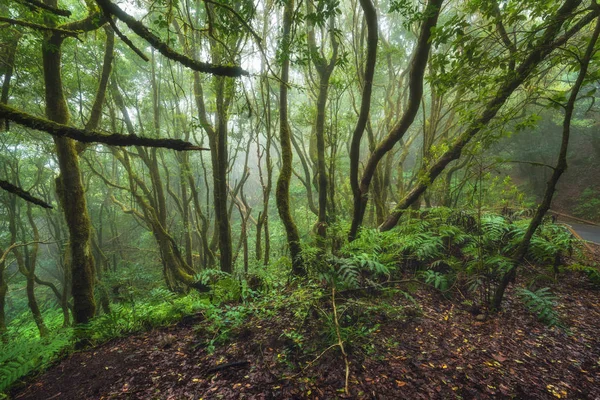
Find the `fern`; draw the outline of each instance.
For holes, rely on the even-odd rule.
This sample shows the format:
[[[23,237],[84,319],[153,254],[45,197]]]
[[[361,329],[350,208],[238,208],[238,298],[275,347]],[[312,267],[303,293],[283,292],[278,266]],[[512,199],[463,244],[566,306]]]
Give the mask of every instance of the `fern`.
[[[360,267],[350,259],[344,259],[339,266],[338,273],[339,279],[345,286],[352,287],[359,287]]]
[[[63,352],[71,348],[72,329],[67,329],[54,333],[51,337],[42,339],[38,338],[17,338],[7,344],[0,345],[0,393],[4,392],[8,388],[17,381],[33,371],[39,370],[45,368]]]
[[[352,261],[356,264],[362,269],[370,272],[379,277],[384,276],[389,277],[390,271],[388,267],[380,262],[379,261],[376,256],[366,253],[362,253],[352,258]]]
[[[600,287],[600,271],[597,266],[589,266],[575,263],[567,267],[570,271],[576,271],[586,273],[587,277],[591,284],[597,287]]]
[[[176,293],[165,288],[159,287],[161,288],[156,288],[152,289],[149,293],[149,299],[150,303],[159,304],[166,302],[172,304],[177,297]]]
[[[486,242],[490,242],[493,244],[501,243],[506,239],[506,235],[509,231],[509,225],[504,217],[498,215],[492,214],[487,214],[481,217],[481,225],[482,233],[484,237]]]
[[[546,287],[533,291],[523,288],[519,289],[517,293],[529,310],[537,315],[538,320],[549,326],[561,326],[561,324],[557,313],[554,308],[556,297],[551,293],[549,288]]]
[[[421,274],[425,282],[426,283],[431,285],[437,289],[441,291],[445,291],[449,289],[449,283],[448,278],[446,275],[436,271],[428,270],[424,270]]]

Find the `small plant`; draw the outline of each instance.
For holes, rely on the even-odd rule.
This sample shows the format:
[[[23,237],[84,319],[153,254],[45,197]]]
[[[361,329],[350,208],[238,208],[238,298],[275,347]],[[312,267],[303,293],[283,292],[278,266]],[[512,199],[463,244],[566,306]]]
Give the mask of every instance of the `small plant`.
[[[551,293],[549,288],[546,287],[533,291],[524,288],[520,288],[517,293],[530,311],[536,314],[539,321],[551,327],[554,326],[561,326],[561,324],[557,313],[554,308],[556,299],[556,297]]]
[[[436,289],[443,292],[448,290],[450,286],[449,283],[448,278],[446,275],[436,271],[426,270],[421,273],[422,277],[427,284],[432,285]]]
[[[568,270],[582,272],[586,274],[590,283],[596,287],[600,287],[600,271],[596,265],[594,264],[591,266],[579,264],[573,264],[567,267]]]

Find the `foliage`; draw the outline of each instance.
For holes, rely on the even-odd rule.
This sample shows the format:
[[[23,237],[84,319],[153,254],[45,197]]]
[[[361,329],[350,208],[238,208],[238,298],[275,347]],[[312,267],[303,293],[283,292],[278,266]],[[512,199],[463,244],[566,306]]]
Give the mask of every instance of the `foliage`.
[[[596,264],[590,265],[585,265],[578,263],[574,263],[566,267],[570,271],[575,271],[584,273],[587,277],[591,284],[596,287],[600,287],[600,271]]]
[[[438,290],[443,291],[441,292],[448,290],[449,286],[448,278],[446,275],[436,271],[426,270],[421,273],[423,278],[426,283],[431,285]]]
[[[577,199],[576,205],[574,209],[574,214],[579,217],[592,220],[600,220],[600,193],[598,190],[591,187],[587,187],[581,194]]]
[[[520,288],[517,293],[529,310],[535,314],[540,321],[549,326],[561,326],[561,324],[557,313],[554,308],[556,300],[556,297],[551,293],[549,288],[545,287],[534,291],[529,290],[525,288]]]
[[[20,324],[15,323],[10,326],[8,334],[11,339],[9,343],[0,341],[0,395],[14,383],[23,377],[34,371],[43,370],[58,358],[71,350],[73,346],[72,340],[73,330],[69,328],[59,328],[62,322],[60,313],[56,311],[44,314],[46,323],[50,330],[50,336],[41,339],[32,320],[23,318]]]

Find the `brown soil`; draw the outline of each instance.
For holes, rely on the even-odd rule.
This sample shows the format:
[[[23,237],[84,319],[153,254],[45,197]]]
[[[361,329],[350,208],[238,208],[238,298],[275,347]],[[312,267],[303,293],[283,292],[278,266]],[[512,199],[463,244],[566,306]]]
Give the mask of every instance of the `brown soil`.
[[[341,320],[349,324],[367,314],[378,326],[373,326],[374,331],[347,344],[351,364],[350,397],[344,394],[344,362],[337,347],[323,352],[333,341],[327,337],[317,311],[310,311],[299,329],[304,340],[295,344],[280,334],[298,323],[291,308],[280,307],[271,319],[251,318],[231,335],[229,342],[221,345],[210,355],[206,349],[202,315],[179,325],[113,341],[96,348],[71,355],[37,378],[31,380],[13,393],[14,399],[59,399],[63,400],[104,399],[322,399],[343,398],[376,399],[481,399],[496,398],[551,399],[555,398],[600,399],[600,292],[589,285],[582,276],[573,275],[562,279],[561,285],[551,288],[559,300],[557,310],[566,329],[545,327],[509,292],[504,312],[479,322],[474,314],[458,301],[453,302],[430,290],[419,290],[414,295],[422,311],[406,306],[403,316],[363,309],[362,314],[349,311]],[[384,300],[388,307],[410,304],[402,294]],[[369,298],[372,305],[382,297]],[[328,309],[326,297],[320,308]],[[349,300],[356,302],[366,301],[364,297]],[[310,349],[309,343],[321,343]]]

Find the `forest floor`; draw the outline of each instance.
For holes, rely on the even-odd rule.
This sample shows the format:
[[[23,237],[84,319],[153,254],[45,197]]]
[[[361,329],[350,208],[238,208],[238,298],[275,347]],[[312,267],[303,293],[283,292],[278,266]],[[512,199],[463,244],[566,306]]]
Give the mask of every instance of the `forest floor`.
[[[556,310],[564,327],[546,327],[528,312],[513,291],[509,292],[503,312],[485,318],[467,307],[464,300],[446,298],[432,289],[415,289],[412,295],[419,305],[417,310],[401,291],[340,298],[340,320],[354,322],[353,340],[345,343],[350,363],[349,396],[344,393],[345,364],[335,339],[328,335],[319,313],[330,313],[331,297],[324,295],[321,306],[311,307],[299,319],[298,310],[288,304],[273,303],[270,310],[261,309],[247,315],[243,323],[230,331],[226,339],[209,352],[206,345],[215,334],[202,329],[206,321],[203,315],[191,316],[177,325],[111,341],[101,346],[72,354],[39,376],[32,378],[11,393],[14,399],[227,399],[322,399],[345,398],[374,399],[475,399],[496,398],[551,399],[555,398],[600,399],[600,292],[577,273],[566,272],[558,285],[550,285],[557,300]],[[358,324],[367,317],[370,324]]]

